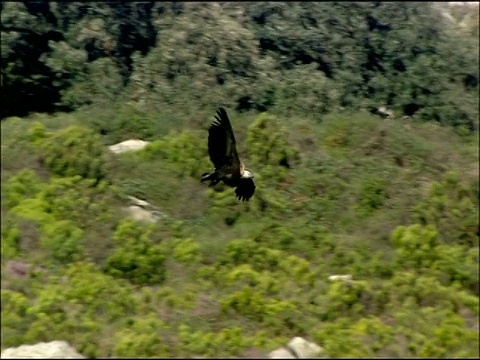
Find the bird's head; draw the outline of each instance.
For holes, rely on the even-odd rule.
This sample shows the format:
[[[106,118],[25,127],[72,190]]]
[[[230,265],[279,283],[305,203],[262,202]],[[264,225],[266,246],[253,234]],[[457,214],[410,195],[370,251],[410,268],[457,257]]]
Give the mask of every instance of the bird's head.
[[[241,176],[243,178],[254,178],[254,176],[248,169],[244,169],[244,170]]]

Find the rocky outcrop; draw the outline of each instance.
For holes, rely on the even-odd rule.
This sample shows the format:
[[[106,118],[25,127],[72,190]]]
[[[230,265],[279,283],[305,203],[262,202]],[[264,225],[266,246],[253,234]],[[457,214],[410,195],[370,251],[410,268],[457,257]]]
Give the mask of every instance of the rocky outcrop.
[[[33,345],[24,345],[14,348],[8,348],[1,352],[1,359],[25,359],[29,358],[32,359],[81,359],[85,357],[80,354],[65,341],[53,341],[47,343],[43,342]]]
[[[114,145],[109,146],[109,150],[116,154],[118,154],[130,151],[137,151],[143,149],[149,142],[141,140],[130,139],[116,144]]]
[[[296,359],[296,357],[287,349],[283,347],[272,351],[269,355],[269,359]]]
[[[316,344],[308,341],[301,337],[294,337],[289,342],[286,347],[283,347],[270,352],[269,357],[271,359],[306,359],[321,358],[325,357],[323,348]]]
[[[11,260],[6,263],[5,270],[7,274],[13,277],[21,278],[24,279],[28,277],[30,270],[30,268],[28,264],[23,262],[14,260]]]
[[[160,220],[169,217],[160,211],[153,205],[144,200],[139,199],[132,196],[129,196],[130,205],[124,209],[129,215],[133,219],[139,221],[145,222],[154,223]]]
[[[343,281],[347,282],[352,281],[352,275],[350,274],[344,274],[342,275],[332,275],[328,277],[329,280],[333,282],[334,281]]]

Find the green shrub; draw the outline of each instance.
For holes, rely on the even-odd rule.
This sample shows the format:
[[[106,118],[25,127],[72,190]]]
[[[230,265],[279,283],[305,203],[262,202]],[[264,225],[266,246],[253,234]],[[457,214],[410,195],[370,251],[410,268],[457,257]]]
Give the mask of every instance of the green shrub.
[[[72,177],[60,178],[52,178],[50,182],[39,195],[40,199],[45,203],[45,211],[51,214],[58,219],[68,219],[76,225],[84,229],[96,222],[100,221],[104,223],[108,221],[112,216],[112,210],[108,204],[116,195],[115,189],[104,181],[97,182],[95,179],[85,179],[77,175]]]
[[[437,248],[438,242],[437,237],[438,233],[436,229],[432,226],[423,227],[418,224],[407,226],[398,226],[392,233],[392,239],[398,255],[398,260],[401,265],[405,267],[420,270],[431,267],[434,262],[438,259]]]
[[[27,313],[30,303],[29,299],[24,295],[18,292],[6,289],[1,289],[1,301],[2,307],[1,311],[2,323],[2,332],[1,343],[2,349],[18,346],[24,344],[24,337],[30,325],[31,318]]]
[[[33,123],[29,129],[28,133],[29,139],[30,142],[37,146],[43,141],[51,135],[51,133],[46,131],[45,125],[41,122],[37,120]]]
[[[468,246],[478,247],[478,200],[479,196],[478,189],[478,183],[468,184],[464,181],[461,181],[459,175],[452,171],[448,171],[441,182],[434,182],[431,186],[428,196],[417,205],[415,209],[414,218],[422,224],[434,226],[438,229],[440,240],[445,243],[451,243],[464,244]]]
[[[162,283],[165,279],[166,275],[165,262],[166,258],[165,249],[163,245],[153,243],[150,237],[154,228],[152,226],[145,230],[142,226],[129,219],[120,222],[114,235],[114,240],[117,244],[117,247],[113,254],[107,258],[105,268],[106,273],[110,275],[127,279],[135,284],[148,285]]]
[[[237,356],[251,343],[251,339],[245,337],[239,327],[221,329],[219,332],[208,332],[194,331],[188,326],[183,324],[179,326],[178,336],[180,340],[182,349],[187,353],[210,357],[223,356]]]
[[[144,317],[136,319],[129,319],[128,324],[128,328],[123,328],[115,334],[116,344],[113,352],[113,356],[120,357],[134,358],[159,357],[170,357],[169,348],[161,341],[162,331],[168,328],[164,322],[158,319],[155,314],[149,314]]]
[[[84,178],[94,179],[98,182],[106,177],[106,151],[98,135],[89,129],[76,125],[72,125],[64,129],[57,131],[43,141],[40,146],[44,161],[53,174],[64,177],[79,175]]]
[[[17,225],[12,221],[7,221],[3,220],[1,227],[1,251],[2,261],[5,259],[11,259],[19,256],[20,252],[20,245],[21,233]]]
[[[361,217],[366,217],[372,215],[375,211],[379,209],[383,206],[386,199],[388,199],[388,195],[385,190],[386,184],[384,180],[378,179],[368,179],[363,182],[359,199],[356,208],[359,213]]]
[[[166,160],[173,171],[181,176],[188,176],[200,178],[201,174],[211,168],[211,164],[208,158],[206,144],[203,137],[189,131],[185,131],[178,134],[172,133],[159,140],[154,141],[146,146],[139,154],[145,160],[159,159]]]
[[[176,240],[176,244],[173,250],[173,256],[175,260],[183,263],[192,264],[199,263],[201,260],[200,245],[192,239],[181,239],[177,241]]]
[[[6,204],[8,208],[12,208],[20,204],[24,199],[28,199],[33,198],[45,187],[45,183],[41,181],[39,177],[36,172],[30,169],[26,169],[20,171],[9,179],[4,185],[4,189],[6,196]]]
[[[246,140],[247,147],[249,152],[248,158],[252,165],[256,164],[261,168],[257,171],[262,173],[264,179],[271,179],[278,182],[284,180],[286,173],[286,169],[296,164],[299,158],[299,151],[287,142],[285,130],[280,125],[280,123],[276,117],[266,113],[262,113],[249,125]]]
[[[365,315],[372,306],[373,296],[373,292],[370,284],[367,281],[358,280],[349,282],[341,281],[334,282],[330,285],[323,309],[320,315],[323,320],[333,320],[345,316],[355,318],[361,315]]]
[[[49,251],[49,252],[54,259],[64,263],[71,263],[79,260],[83,258],[83,248],[82,244],[83,236],[83,231],[68,220],[59,220],[61,221],[56,221],[50,224],[45,224],[42,228],[42,235],[40,241],[41,247]]]
[[[33,319],[28,324],[28,329],[23,340],[29,343],[35,343],[41,341],[50,341],[61,338],[71,343],[79,352],[95,358],[112,351],[108,342],[104,345],[105,337],[110,336],[109,329],[112,324],[134,314],[138,306],[138,302],[129,284],[123,281],[104,274],[93,263],[83,262],[77,262],[60,271],[59,276],[51,276],[37,291],[35,303],[27,309],[27,315]]]
[[[461,245],[444,245],[442,244],[437,247],[438,258],[432,266],[432,273],[444,284],[458,283],[464,288],[469,289],[478,294],[479,285],[478,282],[478,248],[471,248],[469,249]]]

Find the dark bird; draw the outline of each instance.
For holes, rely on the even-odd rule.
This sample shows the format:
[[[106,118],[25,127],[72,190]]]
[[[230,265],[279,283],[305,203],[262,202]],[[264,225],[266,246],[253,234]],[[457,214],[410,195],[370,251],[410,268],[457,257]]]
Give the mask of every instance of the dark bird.
[[[210,180],[209,187],[213,186],[222,181],[228,186],[235,188],[236,197],[240,200],[247,201],[253,196],[256,188],[252,173],[246,169],[243,163],[239,158],[236,147],[236,142],[230,120],[224,108],[220,107],[217,112],[215,119],[209,128],[208,145],[209,156],[215,168],[214,172],[208,173],[204,173],[201,180],[202,182]]]

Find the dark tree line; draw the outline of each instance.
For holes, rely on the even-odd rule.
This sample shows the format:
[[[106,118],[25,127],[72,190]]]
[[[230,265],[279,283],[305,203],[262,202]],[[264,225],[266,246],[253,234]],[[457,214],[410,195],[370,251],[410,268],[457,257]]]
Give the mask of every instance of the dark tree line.
[[[287,108],[293,111],[311,112],[311,102],[322,103],[312,111],[320,113],[341,109],[392,107],[399,115],[417,116],[421,119],[463,127],[471,131],[478,128],[478,24],[466,29],[443,18],[437,5],[430,3],[382,2],[337,2],[315,3],[289,2],[204,3],[143,1],[143,2],[26,2],[5,2],[1,4],[2,60],[2,99],[4,104],[0,116],[24,115],[32,111],[67,110],[94,103],[101,99],[110,100],[123,96],[136,98],[140,95],[159,106],[181,101],[207,106],[229,99],[238,110],[254,109],[261,111]],[[293,97],[284,95],[290,86],[283,80],[289,76],[299,89]],[[473,25],[479,14],[462,14],[471,18]],[[309,82],[310,86],[300,91],[301,85]],[[310,74],[307,80],[296,73]]]

